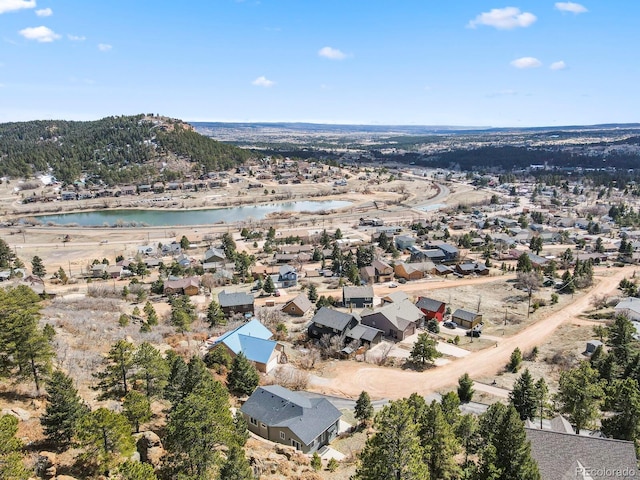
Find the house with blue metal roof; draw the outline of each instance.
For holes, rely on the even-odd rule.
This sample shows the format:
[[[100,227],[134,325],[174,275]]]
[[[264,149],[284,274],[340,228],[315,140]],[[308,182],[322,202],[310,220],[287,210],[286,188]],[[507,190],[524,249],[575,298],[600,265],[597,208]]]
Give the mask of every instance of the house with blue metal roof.
[[[268,373],[275,368],[283,358],[284,354],[284,346],[271,339],[273,336],[272,332],[267,328],[257,319],[254,319],[249,322],[242,325],[233,330],[227,332],[209,343],[210,349],[223,347],[227,349],[232,356],[235,356],[242,352],[246,358],[254,363],[258,371]]]
[[[271,385],[257,388],[240,409],[247,423],[248,429],[252,432],[271,441],[292,446],[305,453],[312,453],[330,442],[338,433],[338,423],[343,414],[325,398],[309,398],[278,385]]]

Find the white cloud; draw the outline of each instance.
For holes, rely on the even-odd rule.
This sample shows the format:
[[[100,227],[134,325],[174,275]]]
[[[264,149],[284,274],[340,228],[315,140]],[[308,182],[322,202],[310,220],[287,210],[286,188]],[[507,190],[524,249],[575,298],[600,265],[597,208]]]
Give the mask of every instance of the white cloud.
[[[112,45],[100,43],[97,47],[101,52],[107,52],[113,49]]]
[[[318,55],[325,58],[333,60],[341,60],[345,59],[347,55],[338,49],[333,48],[328,46],[322,48],[318,51]]]
[[[47,27],[43,26],[38,27],[30,27],[20,30],[19,33],[21,35],[25,38],[29,40],[34,40],[41,43],[50,43],[62,37]]]
[[[563,61],[556,61],[551,64],[549,68],[552,70],[562,70],[566,68],[566,63]]]
[[[80,36],[68,34],[67,37],[70,41],[82,41],[86,40],[86,37],[84,36]]]
[[[0,14],[17,10],[35,8],[36,6],[36,0],[0,0]]]
[[[523,58],[516,59],[511,62],[511,66],[521,69],[536,68],[542,66],[542,62],[536,58],[532,57],[521,57]]]
[[[271,87],[276,84],[275,83],[275,82],[268,79],[264,76],[261,76],[257,78],[251,83],[255,86],[263,87],[267,88]]]
[[[36,15],[40,17],[48,17],[54,14],[51,8],[43,8],[45,9],[40,9],[35,11]]]
[[[570,2],[555,2],[555,9],[560,10],[558,11],[568,12],[576,14],[584,13],[588,12],[588,9],[582,5],[578,3]]]
[[[535,15],[529,12],[521,12],[519,8],[513,7],[506,7],[499,9],[493,9],[488,12],[484,12],[480,14],[473,20],[469,22],[468,27],[473,28],[480,25],[490,26],[499,29],[503,29],[507,30],[519,27],[527,27],[533,24],[538,19]]]

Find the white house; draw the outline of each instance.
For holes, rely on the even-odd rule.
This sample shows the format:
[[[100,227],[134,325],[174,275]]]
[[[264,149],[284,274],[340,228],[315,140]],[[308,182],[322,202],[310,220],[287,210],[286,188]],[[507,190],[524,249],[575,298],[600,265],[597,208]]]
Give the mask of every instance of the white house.
[[[640,298],[630,297],[622,300],[616,305],[614,309],[616,315],[623,315],[633,321],[640,321]]]

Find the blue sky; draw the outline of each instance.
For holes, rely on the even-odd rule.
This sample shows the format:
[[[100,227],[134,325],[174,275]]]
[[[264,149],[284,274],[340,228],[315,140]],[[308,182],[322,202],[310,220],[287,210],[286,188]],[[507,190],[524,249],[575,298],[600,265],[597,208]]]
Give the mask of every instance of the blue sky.
[[[39,119],[97,119],[108,115],[158,113],[191,121],[298,121],[324,123],[403,124],[477,126],[537,126],[639,121],[640,52],[638,22],[640,2],[625,0],[590,0],[586,2],[450,0],[194,0],[190,1],[110,0],[0,0],[0,122]]]

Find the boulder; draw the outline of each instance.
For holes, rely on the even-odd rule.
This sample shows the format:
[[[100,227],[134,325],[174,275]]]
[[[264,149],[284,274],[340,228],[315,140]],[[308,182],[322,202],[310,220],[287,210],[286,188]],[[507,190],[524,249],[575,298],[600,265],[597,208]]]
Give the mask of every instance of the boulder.
[[[297,451],[294,447],[290,446],[282,445],[278,444],[275,448],[275,452],[278,454],[283,455],[288,459],[286,460],[290,460],[296,455]]]
[[[140,461],[146,462],[156,467],[160,464],[162,459],[166,454],[159,436],[150,430],[133,435],[136,440],[136,446],[140,457]]]
[[[13,408],[9,409],[2,409],[0,413],[3,415],[13,415],[21,421],[27,421],[31,418],[31,414],[22,408],[16,407]]]

